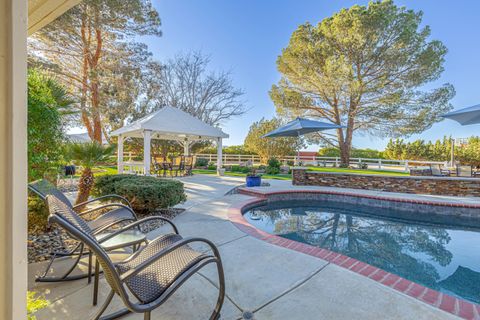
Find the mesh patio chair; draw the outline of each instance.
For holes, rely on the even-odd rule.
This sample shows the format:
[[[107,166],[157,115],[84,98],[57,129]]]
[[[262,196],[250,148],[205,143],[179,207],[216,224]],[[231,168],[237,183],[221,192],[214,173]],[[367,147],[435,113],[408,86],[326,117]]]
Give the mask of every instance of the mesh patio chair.
[[[166,173],[170,170],[170,165],[166,158],[162,157],[158,158],[159,157],[154,157],[154,163],[153,161],[154,166],[154,170],[156,175],[166,177]]]
[[[170,174],[173,178],[173,172],[175,172],[175,177],[177,177],[179,172],[181,173],[184,169],[184,161],[183,157],[173,157],[172,160],[170,172]]]
[[[144,313],[144,320],[150,320],[151,311],[159,307],[189,278],[205,266],[211,263],[215,263],[217,268],[219,283],[219,293],[216,305],[209,319],[219,319],[225,293],[225,286],[223,268],[218,249],[211,241],[200,238],[183,238],[177,234],[169,234],[158,237],[123,261],[114,264],[101,244],[102,240],[96,239],[87,226],[71,208],[53,196],[47,197],[50,211],[49,222],[57,224],[73,237],[80,240],[94,253],[99,264],[102,268],[107,282],[111,288],[106,300],[96,315],[94,319],[115,319],[130,312]],[[120,297],[127,308],[103,317],[101,317],[116,294]],[[194,250],[187,244],[200,242],[208,245],[213,254],[202,253]],[[135,227],[138,222],[134,222],[131,227]],[[114,232],[110,237],[115,237]]]
[[[74,210],[98,202],[111,199],[117,199],[124,203],[115,203],[101,204],[92,208],[82,211],[79,215],[83,216],[93,214],[100,209],[103,213],[93,220],[86,222],[89,228],[96,232],[101,232],[120,224],[137,220],[137,217],[128,200],[118,195],[107,195],[84,202],[74,206],[67,197],[51,183],[47,180],[43,179],[32,182],[28,186],[29,189],[43,200],[46,201],[47,196],[52,195],[56,197],[66,205]],[[73,280],[89,277],[89,281],[92,274],[71,275],[80,261],[83,255],[85,255],[84,246],[80,242],[70,250],[64,251],[56,251],[51,253],[51,258],[44,273],[37,277],[36,281],[41,282],[53,282]],[[53,265],[55,259],[68,256],[76,257],[72,265],[62,276],[47,276]]]
[[[448,170],[442,169],[441,165],[439,164],[430,164],[430,168],[432,176],[442,176],[442,177],[446,176],[450,176],[450,171]]]
[[[184,174],[185,176],[189,176],[193,174],[192,173],[194,162],[195,160],[193,156],[185,156],[184,159]]]

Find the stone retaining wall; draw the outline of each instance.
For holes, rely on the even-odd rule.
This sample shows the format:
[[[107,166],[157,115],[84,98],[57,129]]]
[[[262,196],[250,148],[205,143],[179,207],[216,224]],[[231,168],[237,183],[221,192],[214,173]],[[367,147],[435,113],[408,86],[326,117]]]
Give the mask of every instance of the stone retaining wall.
[[[409,176],[363,175],[365,174],[320,172],[310,171],[306,168],[293,168],[293,185],[313,186],[311,185],[359,189],[377,190],[381,191],[407,193],[455,196],[472,197],[480,197],[480,178],[474,178],[436,177]]]

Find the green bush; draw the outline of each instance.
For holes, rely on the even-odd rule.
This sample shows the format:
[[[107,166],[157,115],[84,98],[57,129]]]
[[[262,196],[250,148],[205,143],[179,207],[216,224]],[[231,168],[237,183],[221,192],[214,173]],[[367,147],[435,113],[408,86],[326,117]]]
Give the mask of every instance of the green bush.
[[[173,206],[186,200],[186,195],[184,191],[183,185],[180,181],[160,179],[154,177],[121,174],[117,175],[108,175],[97,177],[95,183],[93,191],[94,195],[99,196],[111,194],[117,194],[126,198],[130,201],[134,210],[140,213],[149,213],[161,208],[167,208]]]
[[[48,227],[48,219],[49,213],[44,201],[39,197],[33,193],[28,195],[28,214],[27,218],[28,222],[28,229],[29,233],[43,232],[47,231]]]
[[[217,166],[212,162],[211,161],[208,165],[207,169],[210,170],[217,170]]]
[[[208,166],[209,162],[208,159],[204,158],[197,158],[195,163],[195,167],[204,167]]]
[[[243,166],[235,165],[233,165],[230,170],[230,171],[235,172],[245,173],[249,173],[251,172],[251,168]]]
[[[29,181],[41,178],[46,170],[51,167],[56,167],[60,164],[62,156],[62,148],[59,148],[63,141],[63,133],[62,114],[69,111],[73,103],[66,91],[54,78],[42,73],[38,70],[29,70],[28,75],[28,171]]]
[[[280,171],[281,162],[277,159],[273,157],[268,160],[268,165],[266,168],[266,173],[269,174],[278,174]]]

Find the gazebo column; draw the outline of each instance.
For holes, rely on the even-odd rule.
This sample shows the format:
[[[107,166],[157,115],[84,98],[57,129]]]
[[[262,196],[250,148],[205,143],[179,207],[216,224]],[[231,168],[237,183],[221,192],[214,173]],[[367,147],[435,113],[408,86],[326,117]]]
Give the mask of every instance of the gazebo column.
[[[151,157],[150,153],[151,147],[151,130],[144,130],[143,134],[144,142],[144,174],[146,175],[150,175]]]
[[[118,173],[122,174],[124,170],[123,155],[123,145],[124,139],[123,135],[119,135],[118,137],[117,154],[117,159]]]
[[[189,156],[190,152],[190,141],[186,140],[183,142],[184,150],[184,154],[185,156]]]
[[[221,175],[219,170],[222,168],[223,164],[223,156],[222,143],[222,139],[223,138],[219,137],[217,139],[217,174]]]

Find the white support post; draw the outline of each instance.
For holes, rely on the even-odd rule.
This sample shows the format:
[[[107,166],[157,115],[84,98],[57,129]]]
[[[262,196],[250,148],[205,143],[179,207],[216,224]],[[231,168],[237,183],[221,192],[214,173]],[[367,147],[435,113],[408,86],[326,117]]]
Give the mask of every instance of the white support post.
[[[121,135],[118,136],[117,156],[117,161],[118,173],[121,174],[122,174],[124,170],[123,153],[124,148],[123,147],[124,137]]]
[[[143,134],[144,138],[144,160],[143,158],[144,166],[144,174],[146,175],[150,175],[150,167],[151,157],[150,153],[151,145],[151,131],[149,130],[144,130]]]
[[[217,172],[220,176],[220,171],[219,171],[222,167],[223,166],[223,162],[222,151],[223,153],[222,146],[222,138],[220,137],[218,138],[217,139]]]
[[[184,156],[189,156],[190,148],[189,149],[190,145],[190,142],[187,140],[186,139],[183,143],[184,149]]]

